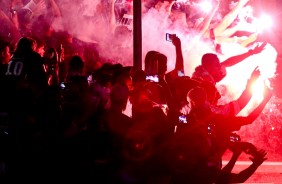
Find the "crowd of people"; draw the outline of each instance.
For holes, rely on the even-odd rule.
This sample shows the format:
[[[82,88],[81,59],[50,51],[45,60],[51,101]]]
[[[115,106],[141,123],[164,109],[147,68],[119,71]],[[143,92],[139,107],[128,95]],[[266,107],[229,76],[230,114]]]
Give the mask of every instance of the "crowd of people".
[[[213,0],[214,7],[211,12],[203,14],[196,9],[199,1],[180,2],[167,0],[146,0],[142,1],[144,17],[148,12],[155,11],[166,14],[164,20],[171,30],[181,25],[187,34],[197,35],[202,40],[206,40],[213,51],[199,56],[201,60],[189,76],[186,70],[187,60],[182,51],[182,41],[177,34],[168,34],[167,38],[175,48],[175,58],[173,69],[168,71],[168,55],[153,48],[147,51],[144,58],[144,69],[137,68],[127,63],[133,63],[131,55],[127,55],[128,45],[124,47],[132,37],[132,1],[97,1],[95,13],[100,16],[95,22],[106,27],[114,46],[105,53],[101,53],[106,41],[103,37],[96,43],[86,43],[67,31],[56,31],[53,27],[58,18],[64,18],[62,1],[50,0],[12,0],[8,7],[1,10],[1,20],[6,29],[1,29],[0,52],[0,102],[1,141],[0,166],[0,181],[18,181],[37,182],[53,181],[58,178],[67,181],[106,183],[139,184],[156,183],[164,184],[193,183],[244,183],[266,159],[266,151],[247,141],[242,141],[236,132],[242,127],[252,124],[260,115],[272,96],[272,90],[265,82],[263,98],[246,116],[238,115],[249,103],[252,97],[252,86],[262,74],[257,66],[249,74],[245,89],[238,98],[226,103],[219,103],[221,92],[216,85],[228,75],[227,69],[263,52],[268,43],[259,43],[252,47],[247,47],[256,43],[257,33],[246,33],[242,36],[235,35],[242,27],[238,22],[238,12],[246,6],[249,0],[237,0],[230,11],[224,12],[219,9],[221,1]],[[248,51],[237,55],[230,55],[222,62],[218,56],[222,54],[221,44],[235,42]],[[250,156],[251,164],[245,169],[238,173],[231,172],[242,152]],[[228,148],[233,154],[229,163],[223,167],[222,158]],[[106,56],[110,52],[118,52],[120,56],[111,58]]]

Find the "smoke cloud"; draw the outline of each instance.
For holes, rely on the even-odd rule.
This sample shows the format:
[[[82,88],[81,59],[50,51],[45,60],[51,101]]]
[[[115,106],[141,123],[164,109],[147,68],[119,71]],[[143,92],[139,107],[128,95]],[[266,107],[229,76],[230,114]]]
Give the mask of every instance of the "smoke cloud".
[[[87,42],[98,42],[100,55],[110,58],[117,58],[114,62],[122,61],[122,64],[132,66],[133,64],[132,54],[133,50],[132,43],[132,36],[128,36],[123,43],[123,51],[116,50],[113,45],[117,43],[117,38],[113,37],[108,24],[105,14],[99,14],[97,7],[99,0],[60,0],[59,5],[61,9],[63,17],[61,21],[65,30],[80,39]],[[196,66],[200,65],[202,55],[206,53],[216,53],[211,43],[202,41],[196,34],[189,30],[183,28],[183,15],[178,15],[181,17],[178,22],[171,24],[167,19],[167,15],[163,12],[152,9],[142,16],[142,45],[143,61],[147,52],[151,50],[156,50],[166,55],[168,59],[168,71],[173,70],[175,63],[175,48],[171,42],[166,41],[165,36],[166,33],[176,34],[181,40],[184,59],[185,73],[188,77],[191,75]],[[266,79],[275,77],[277,64],[276,63],[277,52],[269,43],[261,54],[254,55],[248,58],[244,61],[231,68],[227,68],[227,76],[218,84],[218,88],[221,89],[222,95],[221,103],[226,103],[239,97],[246,85],[247,80],[256,66],[261,70],[262,79]],[[253,124],[242,128],[239,132],[243,141],[251,141],[259,147],[266,147],[274,150],[278,148],[281,149],[281,139],[281,122],[282,120],[280,108],[275,97],[266,107],[263,114]],[[221,61],[235,55],[247,52],[249,48],[242,47],[235,43],[227,43],[222,45],[223,54],[217,54]],[[258,99],[252,99],[249,106],[241,112],[241,115],[246,115],[258,103]],[[127,57],[126,61],[117,59]],[[55,26],[58,30],[63,28],[59,26]]]

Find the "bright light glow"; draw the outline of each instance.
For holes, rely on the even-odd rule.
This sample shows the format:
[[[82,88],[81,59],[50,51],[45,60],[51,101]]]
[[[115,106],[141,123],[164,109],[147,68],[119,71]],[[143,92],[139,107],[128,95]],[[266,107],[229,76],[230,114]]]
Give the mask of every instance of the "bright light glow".
[[[272,132],[274,129],[275,131],[275,127],[271,127]]]
[[[261,100],[263,93],[263,86],[265,80],[267,87],[267,79],[271,79],[275,77],[275,74],[277,66],[276,60],[277,56],[277,52],[271,45],[267,44],[264,50],[259,54],[250,56],[240,63],[231,67],[227,68],[227,76],[219,83],[218,87],[222,95],[222,97],[218,103],[225,104],[232,99],[237,99],[241,94],[245,88],[247,80],[249,79],[252,71],[258,66],[261,75],[258,81],[261,87],[253,87],[254,89],[252,92],[252,98],[248,106],[239,113],[244,116],[249,114],[250,111],[254,109]],[[233,45],[231,46],[222,47],[223,51],[229,53],[229,55],[237,55],[243,52],[239,48]],[[230,93],[231,98],[226,94],[226,90]],[[225,88],[220,87],[225,85]],[[262,43],[258,43],[259,46]],[[253,48],[258,45],[254,45]],[[221,59],[224,60],[225,58]],[[228,58],[228,56],[225,57]]]
[[[259,78],[252,86],[252,90],[253,98],[255,98],[257,100],[261,100],[263,99],[264,87],[264,82],[263,80]]]
[[[199,4],[199,5],[202,11],[204,11],[206,13],[210,12],[212,9],[212,3],[208,1],[204,1]]]
[[[261,16],[261,17],[254,20],[253,23],[257,28],[257,31],[260,33],[267,29],[270,29],[273,25],[273,21],[271,17],[267,15],[265,15]]]
[[[262,15],[264,16],[260,17],[260,21],[263,26],[264,24],[264,27],[268,28],[272,27],[273,23],[273,22],[272,18],[268,15]]]
[[[273,26],[273,20],[271,16],[264,14],[259,17],[254,17],[254,12],[253,7],[249,6],[247,6],[243,8],[242,9],[238,15],[238,17],[241,23],[245,22],[246,23],[244,26],[245,29],[250,31],[252,32],[256,31],[254,32],[262,33],[264,30],[269,29]],[[247,25],[248,24],[250,25]]]

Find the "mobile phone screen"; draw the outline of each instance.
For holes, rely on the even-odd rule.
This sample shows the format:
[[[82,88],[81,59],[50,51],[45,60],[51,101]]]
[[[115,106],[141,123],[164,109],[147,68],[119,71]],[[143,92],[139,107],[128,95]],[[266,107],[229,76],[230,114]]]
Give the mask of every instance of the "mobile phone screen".
[[[158,75],[149,75],[147,76],[146,77],[147,82],[148,81],[159,82],[159,80]]]
[[[184,115],[180,115],[179,118],[179,123],[185,123],[186,125],[187,121],[186,116]]]
[[[64,82],[63,81],[60,85],[61,90],[62,89],[66,89],[64,88],[66,87]]]
[[[171,34],[167,33],[166,34],[166,41],[172,42],[171,38]]]
[[[185,76],[184,72],[180,70],[178,70],[178,77],[180,77]]]

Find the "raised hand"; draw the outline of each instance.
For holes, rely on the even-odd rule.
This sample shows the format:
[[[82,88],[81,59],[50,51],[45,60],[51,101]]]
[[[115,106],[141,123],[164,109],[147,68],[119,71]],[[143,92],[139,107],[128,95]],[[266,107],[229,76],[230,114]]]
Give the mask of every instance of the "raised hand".
[[[229,150],[232,151],[234,156],[239,156],[242,152],[243,150],[241,146],[241,142],[230,142],[229,146]]]
[[[255,81],[259,78],[261,74],[259,68],[258,70],[258,65],[253,71],[251,74],[250,78],[247,82],[247,86],[245,87],[248,88],[250,90],[252,87]]]
[[[266,154],[267,154],[265,150],[262,149],[258,150],[252,149],[252,151],[247,154],[249,154],[252,156],[249,159],[254,163],[247,168],[240,172],[240,173],[233,176],[228,183],[244,183],[256,170],[266,159],[267,161]]]
[[[251,155],[257,151],[257,149],[252,143],[246,142],[240,142],[241,144],[241,146],[244,152],[248,154],[252,154]]]
[[[258,70],[258,65],[253,71],[251,75],[250,80],[255,81],[261,74],[259,68]]]
[[[259,166],[266,160],[268,159],[265,157],[267,154],[267,152],[265,150],[261,149],[257,151],[252,153],[252,157],[248,158],[253,162],[254,165]]]
[[[251,154],[257,151],[257,149],[252,143],[246,142],[231,142],[231,143],[229,147],[229,148],[233,153],[235,155],[240,155],[243,151],[248,154]]]
[[[171,39],[173,44],[177,47],[177,46],[181,46],[181,40],[174,34],[175,35],[171,35]]]
[[[261,45],[257,45],[254,49],[249,50],[250,53],[253,54],[258,54],[262,52],[267,44],[267,42],[263,42]]]

